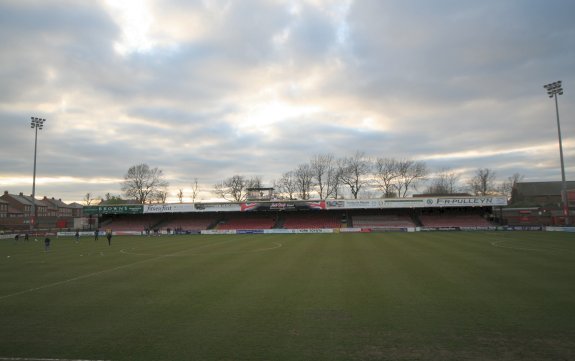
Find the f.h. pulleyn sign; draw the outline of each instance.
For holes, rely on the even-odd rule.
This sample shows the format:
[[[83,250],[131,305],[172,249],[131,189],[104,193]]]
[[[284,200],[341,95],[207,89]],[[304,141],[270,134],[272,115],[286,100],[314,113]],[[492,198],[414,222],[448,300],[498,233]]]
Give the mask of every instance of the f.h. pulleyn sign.
[[[409,208],[422,208],[445,207],[482,207],[507,206],[507,198],[502,196],[491,196],[479,197],[467,196],[465,197],[424,197],[402,198],[378,199],[352,200],[340,200],[334,201],[330,200],[326,201],[326,209],[386,209]]]
[[[447,206],[452,207],[463,207],[486,206],[507,206],[507,201],[506,197],[439,197],[434,199],[430,206],[443,207]]]

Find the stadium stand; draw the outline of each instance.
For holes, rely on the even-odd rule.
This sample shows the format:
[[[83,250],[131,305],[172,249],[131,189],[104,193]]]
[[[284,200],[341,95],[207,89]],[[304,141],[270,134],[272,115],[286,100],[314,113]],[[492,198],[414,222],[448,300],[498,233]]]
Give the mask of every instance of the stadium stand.
[[[209,213],[201,213],[197,214],[191,214],[175,215],[170,217],[159,225],[161,228],[174,230],[179,232],[204,230],[212,228],[218,222],[218,218],[217,214]]]
[[[248,213],[237,213],[226,215],[226,218],[222,219],[217,226],[217,230],[230,230],[237,229],[235,230],[258,229],[269,229],[273,228],[276,222],[276,214],[274,213],[269,214],[267,213],[257,214],[259,213],[246,212]]]
[[[331,212],[323,212],[309,211],[307,212],[286,212],[283,221],[283,228],[288,229],[310,229],[333,228],[341,228],[341,218],[339,213]]]
[[[486,227],[492,225],[488,220],[477,214],[462,214],[446,213],[444,214],[429,214],[420,216],[420,220],[423,226],[428,227]]]
[[[352,216],[352,221],[353,227],[360,228],[400,228],[415,227],[416,225],[413,221],[410,216],[406,215],[392,214],[373,214],[371,215],[358,215]]]
[[[100,228],[111,229],[115,232],[120,231],[138,231],[142,232],[146,229],[151,229],[156,228],[161,221],[160,216],[150,215],[124,215],[120,216],[114,216],[108,218],[100,224]]]

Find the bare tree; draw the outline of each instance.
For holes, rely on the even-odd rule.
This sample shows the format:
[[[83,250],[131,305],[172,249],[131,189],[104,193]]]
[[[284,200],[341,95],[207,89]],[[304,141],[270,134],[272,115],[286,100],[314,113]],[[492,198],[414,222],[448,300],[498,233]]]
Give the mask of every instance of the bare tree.
[[[215,185],[215,189],[214,193],[218,196],[226,200],[240,202],[244,197],[245,180],[244,176],[239,175],[235,175],[226,179],[220,183]]]
[[[150,203],[154,202],[154,201],[159,204],[163,204],[166,203],[168,192],[167,190],[158,190],[160,191],[156,192],[154,197],[151,201],[150,199]]]
[[[428,173],[426,165],[424,162],[408,160],[402,160],[397,162],[398,177],[394,179],[393,185],[397,192],[398,196],[403,198],[406,197],[410,188],[417,189],[417,183],[422,180],[424,180]]]
[[[452,194],[458,192],[458,187],[459,175],[453,171],[449,169],[441,169],[432,180],[432,182],[427,189],[426,193],[439,195]]]
[[[329,180],[328,191],[326,198],[330,198],[337,199],[341,196],[341,190],[342,184],[341,169],[337,166],[333,167],[328,177]]]
[[[297,185],[295,179],[294,171],[290,171],[283,174],[281,178],[275,182],[274,188],[276,188],[277,192],[282,195],[282,196],[291,200],[296,199],[295,195],[297,192]]]
[[[483,196],[496,193],[495,184],[495,172],[488,168],[480,168],[476,170],[476,171],[474,176],[468,181],[468,185],[470,190],[474,195],[478,195]]]
[[[246,190],[248,187],[248,181],[244,176],[240,175],[235,175],[231,177],[226,179],[221,183],[215,185],[214,193],[218,196],[226,200],[236,202],[244,201],[247,195]]]
[[[125,203],[125,200],[120,197],[122,196],[118,195],[112,195],[110,192],[106,193],[103,202],[105,202],[107,204],[120,204]]]
[[[164,192],[169,184],[164,178],[163,171],[157,168],[151,168],[146,164],[139,164],[129,168],[128,172],[124,176],[124,180],[121,185],[121,188],[125,196],[130,199],[135,199],[138,203],[143,204],[148,203],[159,198],[159,192]]]
[[[304,199],[305,200],[310,199],[312,189],[313,181],[313,173],[310,164],[300,164],[294,172],[295,183],[297,187],[297,191],[300,199]]]
[[[383,194],[383,198],[390,198],[395,196],[396,192],[394,191],[393,182],[399,175],[398,163],[395,159],[391,158],[376,158],[374,165],[374,176],[376,188],[380,190]]]
[[[320,199],[325,199],[329,197],[333,191],[334,175],[336,171],[335,166],[334,158],[333,154],[318,154],[313,157],[310,162],[310,166],[315,186]]]
[[[512,192],[517,183],[523,180],[524,179],[524,175],[518,173],[514,173],[512,176],[508,177],[506,181],[502,182],[501,186],[500,187],[500,193],[503,195],[507,196],[509,200],[512,196]]]
[[[246,180],[246,188],[262,188],[263,186],[263,184],[261,176],[254,176]]]
[[[194,178],[194,180],[192,183],[192,189],[191,187],[192,195],[192,202],[195,203],[195,199],[196,199],[199,193],[198,184],[198,179],[196,178]]]
[[[101,198],[97,197],[93,197],[91,193],[89,191],[84,197],[84,199],[83,200],[86,205],[91,205],[96,203],[97,202],[101,201]]]
[[[177,194],[176,194],[179,200],[179,203],[183,203],[183,190],[181,189],[179,189]]]
[[[340,172],[339,176],[342,183],[348,186],[354,198],[357,199],[359,193],[364,186],[368,184],[367,176],[369,175],[370,169],[370,163],[363,152],[357,151],[353,156],[341,159],[338,162],[338,167]]]

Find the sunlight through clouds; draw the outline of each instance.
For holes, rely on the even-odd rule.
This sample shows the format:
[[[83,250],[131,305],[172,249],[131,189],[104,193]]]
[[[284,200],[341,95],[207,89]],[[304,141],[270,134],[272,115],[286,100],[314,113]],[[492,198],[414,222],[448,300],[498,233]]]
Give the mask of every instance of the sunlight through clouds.
[[[275,136],[274,127],[275,124],[299,118],[304,118],[317,113],[322,109],[316,106],[297,106],[275,99],[268,102],[264,102],[252,105],[246,109],[244,113],[238,116],[235,120],[239,131],[246,132],[253,132],[262,133],[269,136]]]
[[[122,38],[116,41],[114,45],[115,50],[122,55],[126,55],[133,52],[145,52],[151,50],[155,44],[149,35],[152,24],[154,20],[149,8],[147,0],[106,0],[106,4],[110,10],[110,15],[114,18],[118,25],[122,30]]]

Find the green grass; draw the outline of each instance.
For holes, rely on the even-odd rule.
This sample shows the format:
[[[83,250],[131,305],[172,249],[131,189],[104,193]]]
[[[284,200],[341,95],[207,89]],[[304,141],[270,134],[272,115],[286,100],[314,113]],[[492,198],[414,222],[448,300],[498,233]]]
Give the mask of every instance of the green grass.
[[[78,245],[72,237],[53,239],[51,252],[43,252],[43,242],[0,240],[0,360],[11,358],[32,359],[37,358],[107,360],[508,360],[575,360],[575,238],[573,234],[536,232],[498,233],[420,233],[363,234],[115,237],[110,248],[102,237],[97,243],[85,236]]]

